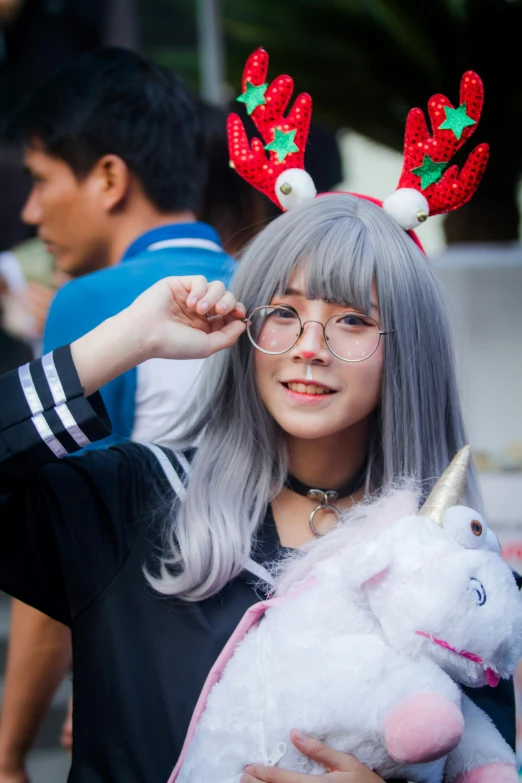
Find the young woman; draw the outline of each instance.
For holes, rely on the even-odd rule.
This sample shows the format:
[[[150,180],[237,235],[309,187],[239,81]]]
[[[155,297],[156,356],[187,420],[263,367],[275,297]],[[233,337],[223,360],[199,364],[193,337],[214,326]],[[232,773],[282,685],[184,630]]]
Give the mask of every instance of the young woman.
[[[127,309],[72,344],[1,378],[0,437],[1,475],[0,588],[71,627],[74,652],[74,748],[70,781],[77,783],[166,783],[179,754],[194,706],[209,669],[247,608],[259,599],[258,575],[288,547],[298,547],[329,530],[340,512],[396,475],[415,474],[427,493],[459,447],[466,442],[457,395],[446,315],[429,262],[409,235],[377,205],[348,194],[333,194],[311,201],[276,219],[254,240],[241,261],[232,291],[199,277],[165,279],[144,293]],[[151,357],[185,359],[211,356],[187,424],[186,443],[198,441],[197,451],[183,451],[183,442],[157,452],[165,465],[146,446],[131,443],[70,458],[65,455],[106,434],[108,425],[96,390],[122,372]],[[292,738],[299,750],[324,762],[326,777],[344,783],[370,783],[381,779],[351,758],[295,733]],[[514,730],[512,693],[509,688],[471,692],[510,740]],[[245,771],[244,782],[305,783],[311,777],[257,765]],[[305,493],[309,488],[338,491],[327,509]],[[473,469],[469,471],[466,503],[480,507]]]

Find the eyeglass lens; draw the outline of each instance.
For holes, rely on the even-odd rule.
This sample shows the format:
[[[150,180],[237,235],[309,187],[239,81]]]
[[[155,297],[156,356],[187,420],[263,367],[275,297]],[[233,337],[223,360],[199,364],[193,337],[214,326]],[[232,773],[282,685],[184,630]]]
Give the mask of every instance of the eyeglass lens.
[[[338,357],[348,361],[361,361],[373,354],[380,343],[379,325],[369,317],[358,313],[342,313],[330,317],[325,326],[325,336],[329,348]],[[301,322],[295,310],[282,306],[263,306],[255,309],[250,315],[247,326],[250,339],[257,348],[264,352],[274,354],[284,353],[292,348],[298,340],[301,332]]]

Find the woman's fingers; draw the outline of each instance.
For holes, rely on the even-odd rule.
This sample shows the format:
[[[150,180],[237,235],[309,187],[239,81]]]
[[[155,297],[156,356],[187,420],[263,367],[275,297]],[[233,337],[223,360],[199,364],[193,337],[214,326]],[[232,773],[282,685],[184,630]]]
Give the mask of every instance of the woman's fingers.
[[[168,279],[174,298],[185,313],[187,308],[194,310],[199,315],[231,315],[235,318],[243,318],[246,314],[244,306],[238,303],[234,295],[226,287],[223,282],[219,281],[208,282],[204,276],[184,276],[186,277],[172,278]]]
[[[322,776],[312,776],[274,767],[270,767],[254,764],[246,767],[243,775],[240,780],[240,783],[311,783],[314,781],[317,783],[326,779]]]
[[[216,331],[212,331],[208,334],[208,338],[210,349],[209,355],[230,347],[235,344],[245,329],[245,325],[242,321],[234,320],[226,324]]]
[[[336,779],[341,783],[343,777],[342,773],[349,773],[348,780],[356,780],[360,783],[382,783],[382,779],[352,756],[332,748],[319,740],[297,730],[291,730],[291,739],[296,748],[304,755],[321,764],[327,772],[332,773],[328,778]]]
[[[360,764],[354,757],[329,747],[319,740],[312,737],[297,730],[292,730],[291,735],[292,742],[302,754],[318,762],[324,766],[327,771],[351,771],[357,768]]]
[[[222,299],[226,292],[226,286],[220,281],[214,281],[207,284],[207,289],[202,297],[198,301],[195,308],[198,313],[203,315],[206,314],[213,309],[216,304]]]
[[[170,278],[175,287],[178,283],[185,289],[186,295],[186,304],[190,307],[195,307],[199,301],[203,298],[207,290],[208,282],[204,276],[200,275],[188,276],[176,278]]]
[[[216,304],[214,310],[217,314],[221,315],[225,315],[229,313],[233,313],[237,306],[237,302],[235,297],[230,291],[226,291]]]
[[[336,781],[340,783],[356,783],[383,783],[381,778],[359,762],[351,755],[336,750],[315,739],[298,731],[294,730],[290,733],[292,741],[298,750],[306,756],[321,764],[325,769],[325,775],[310,775],[272,767],[255,764],[246,766],[240,783],[311,783],[311,781]]]

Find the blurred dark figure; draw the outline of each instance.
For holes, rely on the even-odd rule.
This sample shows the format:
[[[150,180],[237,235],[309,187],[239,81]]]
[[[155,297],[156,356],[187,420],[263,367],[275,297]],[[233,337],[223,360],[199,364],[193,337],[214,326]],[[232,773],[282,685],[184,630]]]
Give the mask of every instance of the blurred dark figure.
[[[29,345],[20,339],[13,337],[3,329],[0,329],[0,374],[14,369],[22,364],[32,361],[34,357],[31,349]]]
[[[1,327],[0,330],[0,374],[11,370],[33,359],[33,353],[31,347],[24,341],[11,335]],[[0,277],[0,322],[2,318],[2,295],[4,291],[5,284]]]
[[[229,165],[229,161],[226,126],[228,111],[220,107],[201,104],[203,156],[206,161],[205,179],[198,211],[198,218],[210,224],[217,230],[226,251],[235,258],[242,249],[278,212],[270,200],[243,180]]]
[[[2,136],[6,118],[19,102],[20,98],[51,73],[83,52],[99,45],[103,36],[103,0],[0,0],[0,127]],[[19,151],[1,140],[0,145],[0,252],[34,235],[34,230],[20,221],[19,214],[29,191],[30,183],[28,178],[23,172]]]
[[[103,45],[116,45],[132,49],[138,49],[137,18],[137,0],[0,0],[0,252],[34,235],[34,230],[20,221],[19,214],[30,190],[30,181],[23,171],[19,151],[3,141],[4,126],[7,117],[23,96],[61,67],[73,61],[78,55]]]
[[[104,0],[7,0],[0,3],[0,21],[2,25],[3,55],[0,60],[0,110],[3,117],[16,106],[21,96],[59,68],[81,53],[101,45],[103,36]]]
[[[198,212],[199,219],[212,225],[218,232],[226,251],[233,256],[237,256],[245,245],[272,219],[282,212],[269,198],[249,184],[230,167],[226,127],[228,112],[237,111],[237,105],[233,103],[226,109],[206,104],[201,104],[204,153],[207,162],[206,176]],[[312,124],[305,156],[305,166],[314,181],[318,193],[330,191],[343,179],[342,162],[336,133],[325,126]],[[259,135],[250,117],[242,117],[249,140]]]
[[[21,222],[20,213],[28,195],[31,185],[29,177],[24,173],[19,150],[4,141],[2,137],[6,118],[19,102],[20,98],[52,73],[78,56],[104,43],[119,45],[133,49],[137,48],[136,0],[0,0],[0,253],[34,236],[34,228]],[[2,317],[0,304],[0,371],[4,372],[33,358],[31,347],[2,327]]]

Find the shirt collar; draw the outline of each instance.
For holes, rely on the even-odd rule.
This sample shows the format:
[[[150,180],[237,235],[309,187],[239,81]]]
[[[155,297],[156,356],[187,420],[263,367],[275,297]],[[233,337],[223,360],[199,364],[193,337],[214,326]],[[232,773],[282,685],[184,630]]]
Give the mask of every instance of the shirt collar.
[[[146,232],[137,238],[127,249],[122,259],[122,262],[130,260],[147,250],[148,247],[154,243],[172,239],[199,239],[208,240],[216,243],[221,247],[221,242],[217,233],[211,226],[201,222],[192,222],[190,223],[179,223],[164,225]]]

